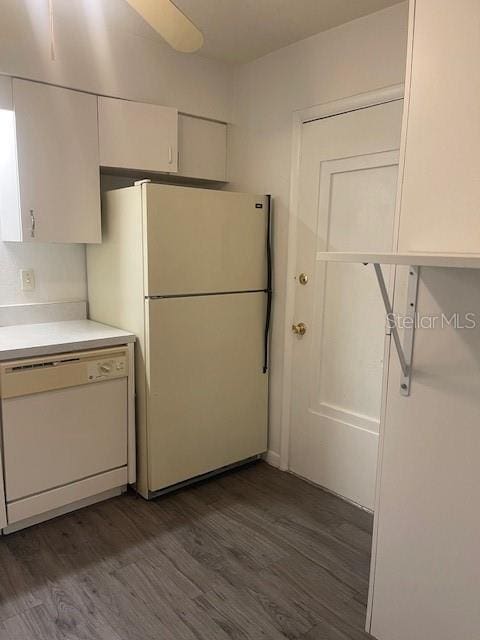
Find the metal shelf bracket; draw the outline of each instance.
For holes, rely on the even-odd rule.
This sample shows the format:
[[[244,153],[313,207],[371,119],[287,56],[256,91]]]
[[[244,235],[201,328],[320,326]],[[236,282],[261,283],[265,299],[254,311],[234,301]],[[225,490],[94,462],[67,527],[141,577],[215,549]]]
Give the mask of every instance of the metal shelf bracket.
[[[402,374],[400,385],[400,393],[404,396],[409,396],[410,392],[414,338],[416,322],[416,314],[419,272],[419,266],[410,266],[408,272],[407,304],[407,308],[404,319],[403,336],[403,346],[399,333],[391,301],[390,301],[382,270],[380,264],[374,262],[374,267],[387,316],[387,323],[388,329],[393,338],[400,363]]]

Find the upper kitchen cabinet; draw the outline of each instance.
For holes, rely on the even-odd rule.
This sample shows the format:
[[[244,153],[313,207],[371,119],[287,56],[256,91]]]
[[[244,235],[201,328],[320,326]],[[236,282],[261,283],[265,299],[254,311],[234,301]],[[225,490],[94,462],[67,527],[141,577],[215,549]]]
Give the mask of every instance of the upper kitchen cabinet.
[[[178,113],[176,109],[162,106],[110,98],[98,97],[100,160],[101,166],[109,168],[135,170],[149,172],[177,172],[178,164]]]
[[[0,146],[2,150],[0,157],[0,204],[1,238],[5,241],[28,241],[74,243],[93,243],[101,241],[97,108],[95,96],[39,83],[1,77],[0,82]]]
[[[179,158],[178,175],[190,178],[222,182],[226,181],[227,133],[227,124],[186,115],[179,114],[178,120]]]
[[[479,79],[480,43],[480,2],[476,0],[464,0],[453,3],[449,0],[410,0],[410,17],[409,62],[407,69],[406,114],[404,130],[404,168],[401,198],[398,252],[480,253],[480,110],[480,83]]]

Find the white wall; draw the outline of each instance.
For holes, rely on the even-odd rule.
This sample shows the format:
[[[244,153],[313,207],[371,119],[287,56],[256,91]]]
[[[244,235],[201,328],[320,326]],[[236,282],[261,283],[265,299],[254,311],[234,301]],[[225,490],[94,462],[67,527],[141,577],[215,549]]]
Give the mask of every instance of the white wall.
[[[50,55],[50,38],[48,14],[48,0],[0,0],[0,72],[54,83],[87,91],[172,106],[186,112],[227,121],[230,116],[230,65],[194,55],[181,54],[172,50],[129,6],[125,0],[54,0],[54,25],[56,60],[52,61]]]
[[[278,455],[280,448],[280,422],[281,416],[285,294],[288,232],[292,117],[293,111],[360,93],[403,82],[405,67],[407,31],[407,5],[403,3],[312,37],[237,68],[234,81],[233,123],[230,136],[229,175],[232,189],[271,193],[274,198],[275,297],[272,340],[270,451]]]
[[[17,243],[0,243],[0,305],[19,304],[68,300],[86,300],[85,251],[83,245],[60,245]],[[20,291],[19,269],[33,268],[35,273],[36,287],[34,291],[28,292]]]
[[[231,66],[196,55],[179,54],[163,43],[123,0],[55,0],[55,37],[56,59],[52,61],[50,55],[50,38],[47,0],[0,0],[0,73],[35,79],[93,92],[173,106],[182,111],[226,121],[230,119],[231,91]],[[86,298],[86,285],[84,246],[62,245],[14,245],[0,242],[0,305],[5,304]],[[35,268],[37,286],[35,292],[23,293],[19,290],[18,268]]]

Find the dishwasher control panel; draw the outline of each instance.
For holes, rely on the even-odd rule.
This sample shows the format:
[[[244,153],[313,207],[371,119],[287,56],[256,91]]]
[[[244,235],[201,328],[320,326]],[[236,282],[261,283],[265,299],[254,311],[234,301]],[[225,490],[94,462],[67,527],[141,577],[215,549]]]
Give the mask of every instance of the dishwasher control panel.
[[[89,382],[93,382],[105,379],[121,377],[126,376],[128,372],[127,369],[127,360],[125,356],[119,356],[108,359],[102,359],[93,361],[88,363],[87,372]]]
[[[12,398],[79,386],[116,378],[127,378],[129,374],[129,358],[127,348],[122,346],[88,351],[79,351],[5,362],[0,362],[0,402],[8,398]]]

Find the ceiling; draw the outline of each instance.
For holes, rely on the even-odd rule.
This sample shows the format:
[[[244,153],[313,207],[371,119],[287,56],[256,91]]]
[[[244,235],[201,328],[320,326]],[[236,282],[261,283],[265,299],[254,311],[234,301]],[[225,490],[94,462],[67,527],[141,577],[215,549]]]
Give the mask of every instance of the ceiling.
[[[205,43],[199,54],[219,60],[235,63],[247,62],[312,35],[396,4],[402,0],[174,0],[175,4],[192,20],[205,36]]]

